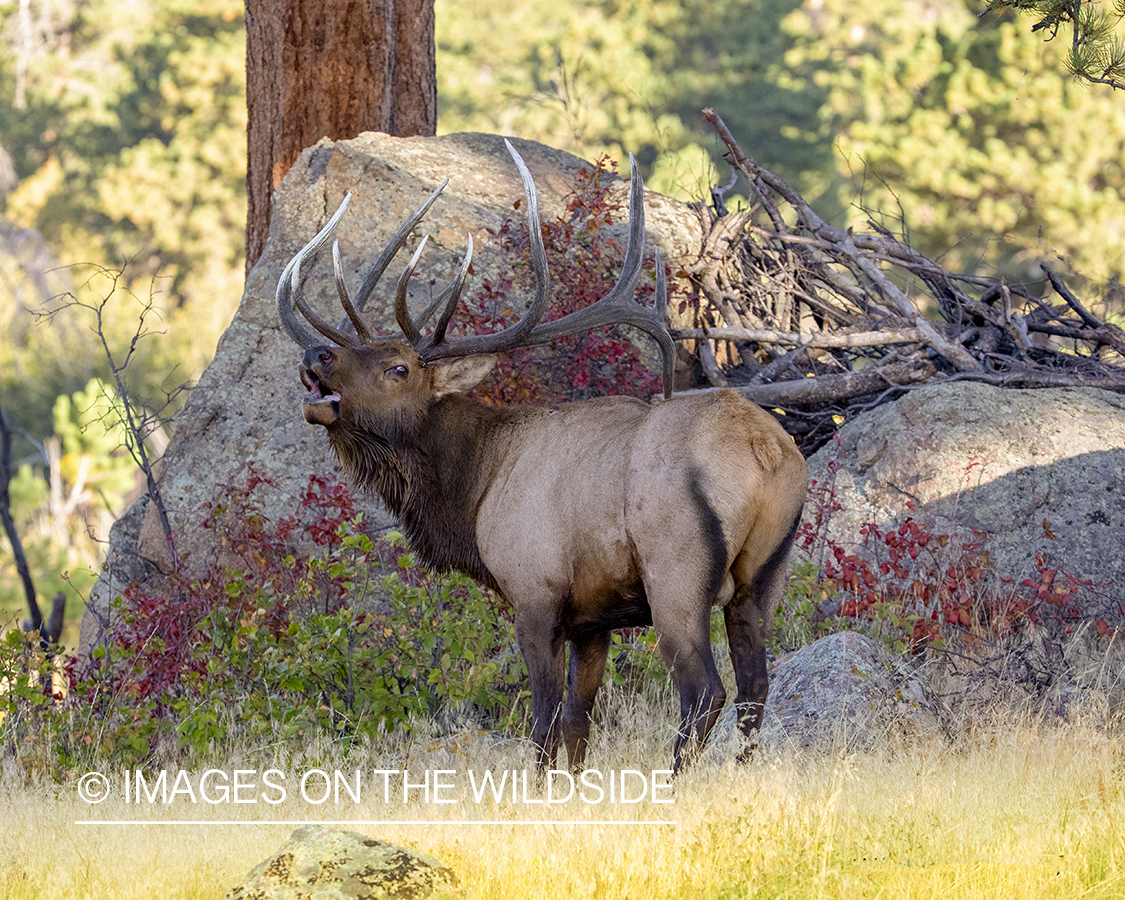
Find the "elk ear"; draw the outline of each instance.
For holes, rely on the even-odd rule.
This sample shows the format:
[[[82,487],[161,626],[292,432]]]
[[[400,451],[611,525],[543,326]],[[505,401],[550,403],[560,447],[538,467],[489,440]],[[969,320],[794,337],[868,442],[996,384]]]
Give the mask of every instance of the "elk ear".
[[[433,369],[432,384],[434,394],[437,398],[450,393],[470,390],[480,383],[496,364],[498,357],[492,353],[458,358],[447,362],[438,362],[431,364]]]

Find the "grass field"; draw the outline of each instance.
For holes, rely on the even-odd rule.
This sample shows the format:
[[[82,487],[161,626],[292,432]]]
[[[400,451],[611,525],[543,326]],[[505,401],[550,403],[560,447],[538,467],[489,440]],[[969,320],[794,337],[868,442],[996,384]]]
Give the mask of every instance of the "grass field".
[[[219,898],[305,821],[357,823],[352,829],[432,854],[453,868],[473,898],[721,898],[725,897],[850,898],[1117,898],[1125,896],[1125,747],[1120,739],[1077,726],[1045,730],[1027,723],[974,730],[955,746],[916,746],[896,754],[838,755],[784,753],[742,766],[709,756],[677,780],[674,790],[640,802],[533,804],[507,792],[502,802],[474,800],[468,773],[523,771],[531,757],[523,745],[496,746],[481,739],[412,748],[340,763],[327,752],[302,759],[286,758],[282,747],[228,761],[211,778],[211,800],[239,769],[251,770],[239,804],[207,802],[185,777],[171,803],[123,802],[124,773],[110,773],[112,796],[95,806],[79,800],[78,783],[32,786],[8,772],[0,781],[0,898]],[[667,721],[646,728],[622,721],[596,734],[591,762],[606,778],[632,768],[648,776],[667,765]],[[315,767],[362,774],[362,799],[318,804],[299,796],[300,774]],[[400,776],[375,776],[375,769],[399,770],[407,764],[414,784],[429,778],[453,785],[428,796],[416,787],[403,805]],[[221,821],[228,824],[75,824],[140,819],[156,822]],[[270,780],[287,788],[285,802],[264,782],[263,769],[278,768]],[[324,781],[311,775],[306,793],[317,800]],[[533,780],[527,797],[539,797]],[[174,789],[174,770],[164,784]]]

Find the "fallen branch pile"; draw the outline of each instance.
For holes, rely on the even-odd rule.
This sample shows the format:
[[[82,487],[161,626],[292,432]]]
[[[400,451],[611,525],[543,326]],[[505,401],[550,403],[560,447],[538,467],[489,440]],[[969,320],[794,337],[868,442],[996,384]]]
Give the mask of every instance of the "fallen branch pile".
[[[684,271],[700,295],[696,326],[674,330],[673,337],[694,346],[706,382],[715,387],[733,386],[753,401],[785,412],[783,423],[808,452],[828,438],[841,420],[920,385],[968,379],[1009,387],[1086,386],[1125,392],[1125,331],[1094,316],[1055,273],[1043,265],[1047,284],[1063,302],[1052,305],[1025,285],[950,272],[873,223],[871,234],[860,234],[824,223],[797,191],[745,155],[719,116],[709,109],[703,112],[727,147],[729,162],[752,184],[754,203],[746,210],[726,212],[720,195],[732,185],[713,191],[713,206],[698,206],[706,237],[702,255]],[[936,310],[941,320],[927,319],[921,308]]]

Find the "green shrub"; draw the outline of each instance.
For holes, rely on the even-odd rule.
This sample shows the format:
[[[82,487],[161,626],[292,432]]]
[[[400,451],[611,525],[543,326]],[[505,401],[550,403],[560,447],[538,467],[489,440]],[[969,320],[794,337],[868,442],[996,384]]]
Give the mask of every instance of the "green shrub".
[[[525,720],[526,677],[509,614],[499,601],[463,575],[436,576],[420,569],[396,532],[375,541],[342,485],[314,476],[297,516],[268,529],[253,495],[269,482],[252,472],[246,484],[210,507],[205,527],[222,530],[238,564],[193,574],[184,562],[169,598],[131,588],[115,601],[109,640],[93,653],[93,664],[80,674],[74,657],[47,656],[35,643],[13,629],[0,645],[0,745],[30,771],[55,774],[98,764],[132,766],[171,756],[186,764],[275,741],[331,741],[344,747],[375,740],[453,707],[469,707],[479,719],[501,728]],[[298,529],[315,539],[317,552],[294,553],[291,540]],[[67,680],[66,694],[45,688],[57,674]]]

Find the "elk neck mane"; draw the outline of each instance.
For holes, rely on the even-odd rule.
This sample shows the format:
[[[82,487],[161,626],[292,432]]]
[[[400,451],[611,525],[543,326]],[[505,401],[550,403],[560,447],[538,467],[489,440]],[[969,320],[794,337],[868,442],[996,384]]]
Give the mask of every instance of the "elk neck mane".
[[[508,424],[534,414],[536,408],[487,406],[462,394],[451,394],[436,400],[417,416],[401,417],[388,421],[359,420],[344,426],[328,426],[329,440],[345,473],[358,489],[377,494],[400,522],[413,550],[426,566],[440,571],[457,570],[496,590],[496,581],[481,560],[476,538],[477,510],[501,456]]]

